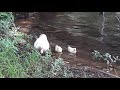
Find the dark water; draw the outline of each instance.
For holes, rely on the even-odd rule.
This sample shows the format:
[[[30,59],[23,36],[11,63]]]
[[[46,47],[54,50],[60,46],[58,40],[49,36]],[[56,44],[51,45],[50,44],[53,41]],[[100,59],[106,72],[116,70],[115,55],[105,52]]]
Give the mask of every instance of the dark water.
[[[60,45],[63,49],[63,52],[61,56],[64,60],[68,61],[73,64],[80,64],[81,66],[81,63],[85,65],[98,66],[103,68],[106,67],[106,63],[102,63],[94,62],[91,57],[91,53],[93,50],[97,50],[101,52],[101,53],[105,53],[107,52],[111,54],[116,56],[116,55],[120,56],[120,51],[119,53],[120,45],[120,31],[119,24],[120,26],[119,17],[120,17],[119,13],[113,12],[106,12],[102,13],[96,12],[41,12],[35,17],[39,16],[39,18],[35,19],[33,24],[30,29],[31,29],[30,32],[33,36],[35,35],[39,36],[41,33],[45,33],[48,37],[49,42],[50,41],[51,46],[53,46],[53,50],[56,44]],[[77,54],[75,55],[70,55],[67,51],[67,46],[70,45],[77,48]],[[33,42],[35,41],[34,39]]]
[[[59,40],[60,38],[63,42],[67,42],[67,43],[75,46],[79,48],[83,46],[80,44],[85,44],[86,42],[86,46],[90,48],[90,50],[95,49],[101,50],[104,52],[108,52],[115,55],[119,55],[120,41],[120,33],[119,26],[120,22],[119,21],[116,17],[117,15],[120,16],[114,12],[105,12],[103,17],[103,14],[98,13],[100,12],[66,12],[58,13],[50,12],[46,12],[42,13],[41,11],[40,16],[40,21],[43,21],[40,23],[44,23],[44,28],[45,26],[50,34],[49,30],[50,32],[55,33],[54,37],[55,35]],[[104,22],[104,23],[102,26],[103,20],[103,18],[105,19]],[[64,32],[68,32],[69,33],[68,37],[67,34]],[[72,35],[72,40],[71,38],[69,35]],[[49,27],[46,26],[49,25]],[[83,40],[83,41],[81,40],[82,38]],[[56,32],[53,31],[55,30]]]

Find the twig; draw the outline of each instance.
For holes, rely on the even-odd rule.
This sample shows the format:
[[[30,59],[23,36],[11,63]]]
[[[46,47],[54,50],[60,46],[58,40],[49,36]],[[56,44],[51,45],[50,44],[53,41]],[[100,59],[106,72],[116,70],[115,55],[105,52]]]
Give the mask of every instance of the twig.
[[[115,78],[120,78],[117,74],[117,76],[113,74],[102,71],[104,70],[100,70],[93,68],[90,69],[92,70],[96,70],[94,71],[100,72],[106,74]]]
[[[118,16],[115,16],[119,23],[120,23],[120,18],[119,20]]]

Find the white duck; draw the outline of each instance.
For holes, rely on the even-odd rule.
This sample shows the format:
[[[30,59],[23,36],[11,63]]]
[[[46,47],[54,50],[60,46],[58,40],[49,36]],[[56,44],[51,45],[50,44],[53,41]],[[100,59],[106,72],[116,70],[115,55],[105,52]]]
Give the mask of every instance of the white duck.
[[[76,48],[73,48],[68,45],[68,52],[72,53],[76,53],[77,52]]]
[[[56,45],[55,47],[55,51],[59,53],[62,53],[62,48],[60,46]]]
[[[49,41],[48,43],[47,36],[45,34],[41,34],[39,37],[39,39],[38,37],[34,44],[34,46],[38,51],[39,49],[41,54],[42,54],[48,50],[49,50],[50,46]]]

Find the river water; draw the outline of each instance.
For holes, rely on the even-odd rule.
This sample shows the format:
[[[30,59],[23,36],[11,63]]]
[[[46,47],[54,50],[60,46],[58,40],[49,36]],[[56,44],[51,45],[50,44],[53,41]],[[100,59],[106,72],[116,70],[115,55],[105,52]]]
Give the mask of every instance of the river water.
[[[60,56],[70,63],[77,65],[89,65],[95,67],[99,67],[106,68],[106,63],[101,62],[93,61],[91,57],[91,53],[93,50],[97,50],[101,53],[103,54],[107,52],[111,54],[116,56],[116,55],[120,56],[120,51],[119,53],[120,45],[120,26],[119,17],[120,17],[119,13],[113,12],[106,12],[102,13],[98,12],[39,12],[36,17],[40,17],[34,20],[34,24],[31,28],[31,29],[30,33],[34,36],[35,35],[39,36],[41,33],[45,33],[47,35],[51,45],[53,48],[54,50],[54,46],[57,44],[59,45],[63,48],[63,52]],[[70,55],[67,51],[67,46],[70,45],[77,48],[77,54],[75,55]],[[37,21],[37,25],[35,24]]]
[[[68,44],[75,45],[77,47],[79,44],[79,48],[83,46],[80,46],[80,43],[85,43],[89,45],[93,46],[93,48],[91,48],[91,50],[98,49],[98,50],[104,48],[102,51],[104,52],[108,52],[115,55],[119,55],[119,47],[120,42],[119,37],[120,39],[120,34],[119,23],[120,25],[119,19],[116,18],[117,15],[116,12],[104,12],[104,16],[98,12],[63,12],[59,13],[49,12],[41,12],[40,20],[44,22],[45,24],[50,26],[55,29],[57,29],[59,34],[60,34],[60,32],[69,32],[69,34],[73,34],[71,35],[75,37],[74,38],[67,40]],[[67,39],[66,38],[62,36],[65,33],[61,33],[63,34],[61,35],[57,35],[57,37],[62,39],[63,41]],[[81,39],[86,39],[83,41],[79,40]],[[96,46],[96,43],[99,43],[98,46]],[[72,39],[76,38],[75,39],[75,40]]]

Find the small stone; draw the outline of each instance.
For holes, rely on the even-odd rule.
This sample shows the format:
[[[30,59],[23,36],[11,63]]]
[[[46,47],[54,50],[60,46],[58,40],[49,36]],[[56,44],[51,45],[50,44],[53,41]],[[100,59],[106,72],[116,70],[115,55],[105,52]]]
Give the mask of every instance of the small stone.
[[[65,63],[69,63],[70,62],[64,61]]]
[[[96,66],[98,68],[102,68],[100,66]]]
[[[111,71],[107,71],[105,72],[109,72]]]
[[[83,64],[81,63],[76,64],[79,66]]]

